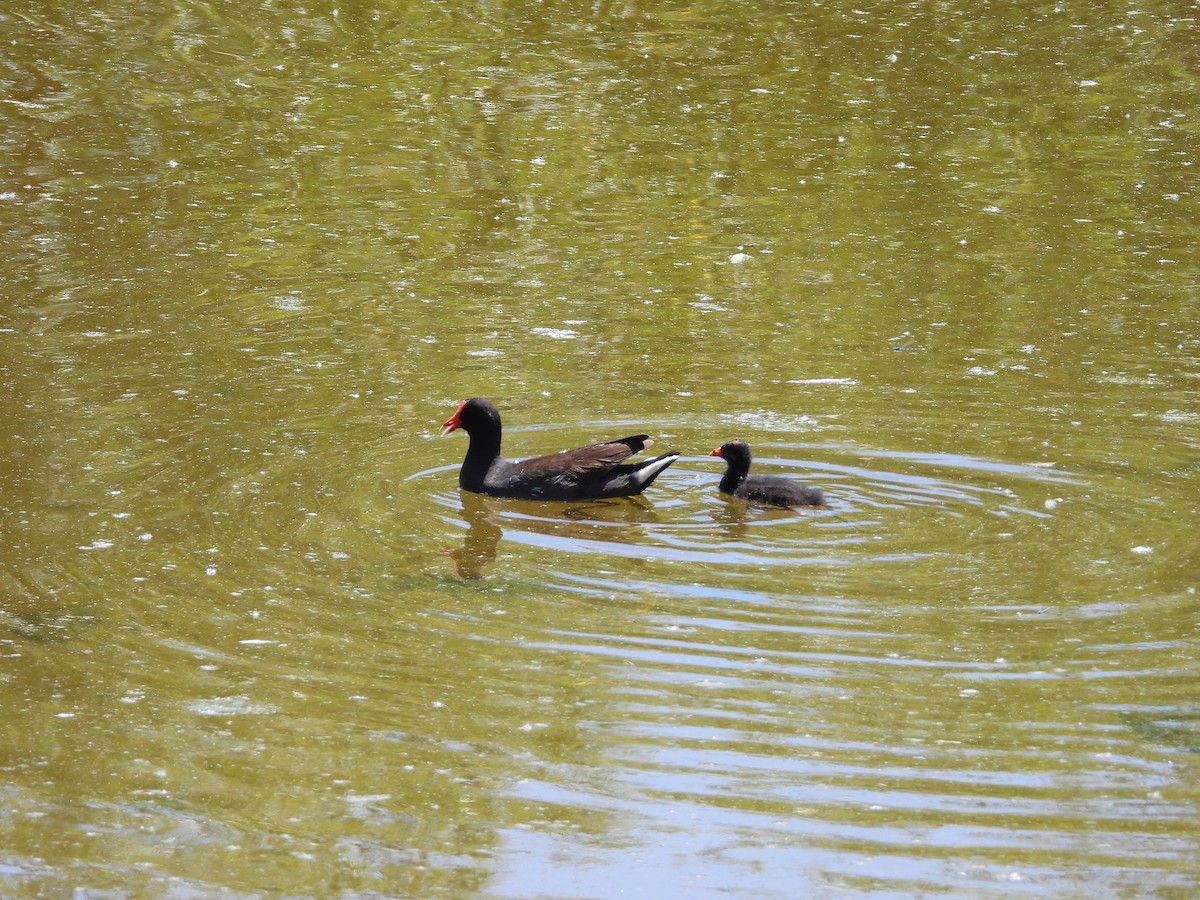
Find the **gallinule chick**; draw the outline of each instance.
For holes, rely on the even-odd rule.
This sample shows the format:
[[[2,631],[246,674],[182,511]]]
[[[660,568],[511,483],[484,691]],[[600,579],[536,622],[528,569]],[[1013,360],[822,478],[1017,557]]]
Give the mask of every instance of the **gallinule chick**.
[[[459,478],[460,489],[499,497],[540,500],[576,500],[628,496],[640,493],[681,455],[674,450],[642,463],[622,464],[627,458],[651,445],[648,435],[635,435],[616,441],[591,445],[577,449],[521,461],[512,461],[501,458],[501,419],[496,407],[487,399],[473,398],[461,403],[456,411],[443,425],[445,434],[461,428],[468,433],[470,440]]]
[[[824,505],[824,496],[821,490],[784,476],[748,475],[752,458],[749,445],[740,440],[732,440],[710,452],[709,456],[720,457],[726,460],[727,470],[720,482],[719,488],[721,492],[752,503],[784,507]]]

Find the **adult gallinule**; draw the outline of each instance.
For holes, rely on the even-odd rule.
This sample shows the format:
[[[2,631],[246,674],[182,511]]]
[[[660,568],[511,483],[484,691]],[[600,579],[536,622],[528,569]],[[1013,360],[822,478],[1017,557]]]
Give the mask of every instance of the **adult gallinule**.
[[[720,491],[748,502],[783,507],[824,505],[824,496],[821,490],[784,476],[748,475],[752,457],[749,445],[740,440],[732,440],[710,452],[709,456],[721,457],[727,462],[727,469],[719,484]]]
[[[628,496],[640,493],[681,455],[674,450],[642,463],[621,464],[626,459],[652,444],[647,435],[639,435],[521,461],[512,461],[501,458],[501,419],[496,407],[487,399],[473,398],[461,403],[456,411],[443,425],[445,434],[461,428],[468,433],[470,440],[459,478],[459,486],[464,490],[499,497],[541,500],[573,500]]]

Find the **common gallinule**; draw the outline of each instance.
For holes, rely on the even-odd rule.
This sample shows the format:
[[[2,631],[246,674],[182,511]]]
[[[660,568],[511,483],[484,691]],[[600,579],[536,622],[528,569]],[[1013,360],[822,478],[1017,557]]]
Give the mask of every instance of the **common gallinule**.
[[[621,464],[626,459],[652,444],[647,435],[639,435],[521,461],[512,461],[501,458],[501,419],[496,407],[487,399],[473,398],[461,403],[456,411],[443,425],[445,434],[461,428],[468,433],[470,440],[459,478],[460,489],[499,497],[541,500],[573,500],[628,496],[640,493],[681,455],[674,450],[642,463]]]
[[[741,440],[732,440],[711,451],[709,456],[720,457],[726,461],[727,469],[719,484],[720,491],[748,502],[783,507],[824,505],[824,496],[821,490],[784,476],[748,475],[752,458],[750,446]]]

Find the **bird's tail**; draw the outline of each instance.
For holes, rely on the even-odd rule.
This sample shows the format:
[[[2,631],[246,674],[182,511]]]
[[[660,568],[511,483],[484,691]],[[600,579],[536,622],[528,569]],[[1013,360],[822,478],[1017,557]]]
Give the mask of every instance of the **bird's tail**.
[[[664,471],[673,463],[680,458],[681,454],[678,450],[672,450],[646,462],[637,468],[630,476],[642,491],[647,487]]]

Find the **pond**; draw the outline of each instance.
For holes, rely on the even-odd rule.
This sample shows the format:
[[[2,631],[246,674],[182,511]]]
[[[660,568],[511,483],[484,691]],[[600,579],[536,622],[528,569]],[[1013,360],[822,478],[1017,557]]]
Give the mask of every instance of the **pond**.
[[[1195,251],[1200,120],[1196,9],[1179,5],[810,4],[100,3],[1,11],[0,236],[7,270],[0,302],[0,704],[0,895],[15,897],[485,896],[489,897],[1192,896],[1200,853],[1200,480],[1200,272]],[[465,435],[438,433],[461,399],[487,396],[503,415],[505,455],[522,458],[641,432],[684,455],[638,497],[558,503],[497,499],[458,490]],[[794,476],[825,491],[826,507],[789,510],[747,505],[720,494],[714,447],[737,437],[753,446],[755,473]]]

